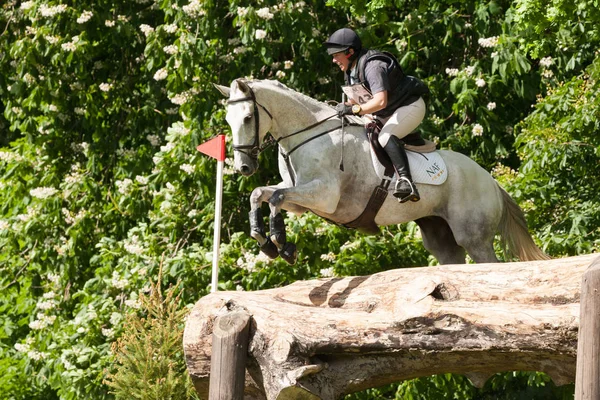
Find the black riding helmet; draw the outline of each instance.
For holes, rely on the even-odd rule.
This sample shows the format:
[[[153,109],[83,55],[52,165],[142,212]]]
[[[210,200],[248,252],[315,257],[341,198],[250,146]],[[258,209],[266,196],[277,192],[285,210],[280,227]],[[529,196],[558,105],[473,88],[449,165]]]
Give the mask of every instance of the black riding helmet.
[[[355,54],[359,53],[362,48],[362,44],[360,39],[358,35],[351,29],[347,28],[343,28],[334,32],[324,44],[326,46],[328,54],[332,55],[339,52],[348,50],[350,48],[354,49]]]

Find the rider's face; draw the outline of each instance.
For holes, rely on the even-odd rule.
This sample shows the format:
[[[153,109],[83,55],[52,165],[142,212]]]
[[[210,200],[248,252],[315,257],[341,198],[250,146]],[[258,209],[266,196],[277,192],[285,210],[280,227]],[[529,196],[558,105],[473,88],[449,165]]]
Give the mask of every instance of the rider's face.
[[[353,53],[353,49],[349,49],[349,51],[347,55],[345,51],[344,51],[332,54],[332,61],[343,71],[347,71],[350,67],[351,63],[348,57],[350,57]]]

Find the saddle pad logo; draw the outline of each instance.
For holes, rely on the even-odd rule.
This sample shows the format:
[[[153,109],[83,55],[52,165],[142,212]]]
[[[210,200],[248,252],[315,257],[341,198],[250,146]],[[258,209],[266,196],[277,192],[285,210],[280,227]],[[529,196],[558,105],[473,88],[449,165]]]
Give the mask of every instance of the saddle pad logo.
[[[418,183],[436,185],[441,185],[447,180],[448,174],[447,168],[445,162],[437,151],[426,153],[420,153],[409,151],[407,151],[410,169],[414,182]],[[371,152],[374,169],[379,178],[383,179],[384,175],[384,168],[378,160],[372,149]],[[398,178],[394,175],[394,181]]]

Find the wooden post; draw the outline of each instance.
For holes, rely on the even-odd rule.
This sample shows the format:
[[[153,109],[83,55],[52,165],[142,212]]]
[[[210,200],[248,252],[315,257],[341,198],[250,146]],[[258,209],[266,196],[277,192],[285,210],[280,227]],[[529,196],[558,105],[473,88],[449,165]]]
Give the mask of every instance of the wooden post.
[[[245,378],[245,367],[247,355],[250,315],[244,311],[234,311],[216,319],[212,337],[212,349],[210,373],[209,400],[242,400],[244,396]]]
[[[600,258],[596,258],[584,274],[582,281],[580,305],[580,325],[578,337],[575,400],[600,400]]]

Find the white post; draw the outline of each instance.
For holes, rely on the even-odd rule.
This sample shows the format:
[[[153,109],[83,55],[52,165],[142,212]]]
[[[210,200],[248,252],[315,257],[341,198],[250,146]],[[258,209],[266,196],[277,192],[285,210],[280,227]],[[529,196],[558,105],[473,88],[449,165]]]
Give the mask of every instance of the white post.
[[[217,172],[216,195],[215,210],[214,233],[213,250],[212,269],[211,292],[212,294],[218,290],[218,275],[219,259],[220,241],[221,219],[222,202],[223,180],[224,161],[218,160],[217,163]]]

